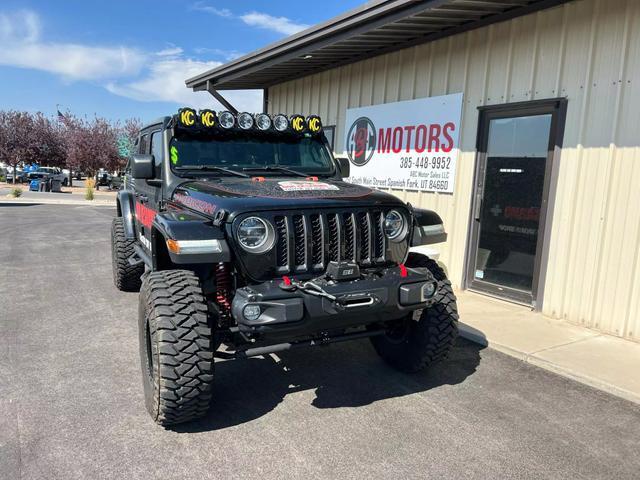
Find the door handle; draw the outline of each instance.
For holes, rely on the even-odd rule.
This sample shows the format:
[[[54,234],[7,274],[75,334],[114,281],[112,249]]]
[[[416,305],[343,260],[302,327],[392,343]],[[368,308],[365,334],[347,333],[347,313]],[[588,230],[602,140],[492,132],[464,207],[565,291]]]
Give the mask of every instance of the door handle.
[[[481,193],[476,194],[475,210],[474,215],[476,221],[480,221],[483,201],[483,197]]]

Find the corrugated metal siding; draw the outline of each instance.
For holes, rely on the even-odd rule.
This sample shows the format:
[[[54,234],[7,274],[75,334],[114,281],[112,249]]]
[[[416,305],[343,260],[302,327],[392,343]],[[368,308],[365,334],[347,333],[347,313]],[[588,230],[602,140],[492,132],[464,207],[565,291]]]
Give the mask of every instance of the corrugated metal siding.
[[[555,199],[543,309],[544,314],[640,341],[640,2],[633,0],[578,0],[559,7],[332,70],[273,87],[269,93],[271,112],[319,113],[326,125],[336,125],[336,146],[342,146],[346,108],[464,91],[463,124],[454,195],[398,191],[393,192],[413,204],[438,211],[444,217],[450,237],[441,254],[456,285],[462,282],[468,232],[475,157],[477,106],[567,96],[568,108],[563,149],[558,166],[558,187]]]

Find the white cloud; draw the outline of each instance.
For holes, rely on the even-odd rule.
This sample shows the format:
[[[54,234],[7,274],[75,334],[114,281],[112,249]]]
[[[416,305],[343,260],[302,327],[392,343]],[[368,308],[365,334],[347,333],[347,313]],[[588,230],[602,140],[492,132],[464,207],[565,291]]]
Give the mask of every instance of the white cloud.
[[[42,41],[39,15],[29,10],[10,14],[0,13],[0,65],[45,71],[59,76],[69,81],[91,81],[103,86],[113,94],[144,102],[159,101],[202,108],[206,107],[221,108],[208,92],[195,93],[185,86],[185,80],[220,65],[221,62],[197,60],[185,57],[182,48],[171,44],[158,52],[146,52],[133,48],[113,46],[88,46],[71,43],[57,43]],[[262,106],[262,91],[238,91],[224,93],[238,110],[260,111]]]
[[[221,62],[206,62],[181,58],[163,60],[152,63],[144,76],[140,79],[129,82],[112,82],[107,85],[107,89],[114,94],[146,102],[156,101],[169,102],[197,108],[214,108],[218,110],[222,108],[208,92],[193,92],[185,87],[184,79],[192,77],[217,66],[221,65]],[[237,109],[253,112],[261,111],[262,105],[262,91],[248,90],[246,91],[239,91],[221,92]]]
[[[215,56],[220,57],[228,61],[236,59],[244,54],[235,50],[227,50],[215,48],[202,47],[194,48],[194,52],[198,54],[207,54]]]
[[[156,51],[156,55],[164,57],[168,57],[177,56],[181,55],[183,53],[183,49],[179,47],[173,46],[171,46],[157,52]]]
[[[247,25],[264,29],[287,35],[292,35],[309,27],[309,25],[297,23],[286,17],[277,17],[261,12],[253,11],[240,15],[234,15],[229,9],[220,9],[209,5],[204,2],[200,1],[192,5],[190,9],[203,12],[226,18],[238,18]]]
[[[40,19],[33,11],[21,11],[13,14],[0,14],[0,65],[41,70],[60,75],[69,80],[94,80],[135,74],[139,71],[144,61],[144,54],[136,49],[118,46],[108,47],[88,46],[70,43],[53,43],[40,41]]]
[[[233,16],[232,12],[228,9],[224,8],[220,9],[206,4],[205,2],[199,1],[191,6],[191,10],[200,11],[208,13],[222,17],[231,17]]]
[[[285,17],[276,17],[260,12],[252,11],[239,17],[242,21],[248,25],[270,30],[287,35],[292,35],[301,31],[309,27],[308,25],[296,23]]]

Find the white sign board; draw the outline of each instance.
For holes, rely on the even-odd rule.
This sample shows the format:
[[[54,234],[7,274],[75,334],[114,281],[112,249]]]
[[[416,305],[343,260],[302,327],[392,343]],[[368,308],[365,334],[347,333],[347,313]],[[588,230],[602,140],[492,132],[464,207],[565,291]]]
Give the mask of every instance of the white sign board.
[[[463,95],[459,93],[447,95],[350,109],[346,111],[345,144],[345,154],[351,162],[349,182],[372,187],[453,193],[456,166],[459,150],[459,136]]]

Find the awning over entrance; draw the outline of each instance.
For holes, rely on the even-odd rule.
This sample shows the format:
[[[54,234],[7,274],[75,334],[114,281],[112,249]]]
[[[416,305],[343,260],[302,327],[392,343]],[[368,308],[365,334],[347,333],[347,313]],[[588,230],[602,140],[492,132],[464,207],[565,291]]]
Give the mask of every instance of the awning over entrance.
[[[187,80],[186,85],[195,91],[263,88],[321,71],[462,32],[555,6],[570,0],[376,0],[261,49]]]

